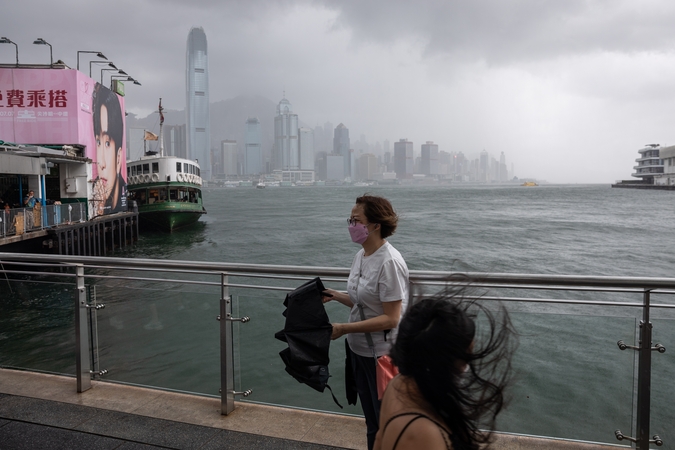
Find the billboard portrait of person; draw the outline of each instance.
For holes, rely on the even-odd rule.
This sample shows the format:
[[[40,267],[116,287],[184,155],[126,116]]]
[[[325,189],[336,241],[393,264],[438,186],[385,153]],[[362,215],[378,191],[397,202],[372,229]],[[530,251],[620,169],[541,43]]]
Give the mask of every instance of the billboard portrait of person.
[[[124,167],[126,157],[123,150],[124,134],[124,118],[117,95],[97,82],[92,98],[93,127],[96,150],[96,157],[95,166],[98,172],[93,185],[92,205],[95,216],[125,211],[127,207],[127,197]]]

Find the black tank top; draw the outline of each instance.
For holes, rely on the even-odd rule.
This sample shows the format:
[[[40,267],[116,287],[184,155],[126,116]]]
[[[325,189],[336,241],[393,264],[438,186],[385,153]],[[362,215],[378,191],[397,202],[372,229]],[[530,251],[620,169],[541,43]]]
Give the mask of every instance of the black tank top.
[[[452,446],[449,438],[449,434],[445,427],[433,419],[422,413],[416,412],[409,412],[407,413],[402,413],[392,416],[386,423],[384,427],[383,432],[384,432],[391,421],[399,417],[406,416],[410,415],[415,417],[410,420],[403,428],[399,434],[392,449],[395,450],[401,437],[408,427],[415,421],[421,418],[424,418],[432,422],[437,425],[440,430],[446,445],[447,450],[452,450]]]

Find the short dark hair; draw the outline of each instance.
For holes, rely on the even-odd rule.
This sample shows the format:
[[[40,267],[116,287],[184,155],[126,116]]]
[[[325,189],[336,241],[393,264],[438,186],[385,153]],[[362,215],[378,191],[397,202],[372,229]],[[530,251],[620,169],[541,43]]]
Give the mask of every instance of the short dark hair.
[[[505,403],[504,392],[511,379],[511,357],[516,345],[515,334],[506,309],[501,304],[497,310],[492,304],[489,309],[478,300],[466,300],[466,286],[455,286],[416,304],[405,314],[400,324],[397,339],[390,352],[391,357],[402,375],[413,378],[421,394],[444,421],[451,433],[450,438],[454,448],[478,450],[481,444],[489,442],[496,418]],[[467,364],[467,373],[462,372],[461,367]],[[473,351],[469,345],[475,340]],[[480,431],[478,426],[489,431]]]
[[[102,106],[106,107],[108,115],[108,128],[107,133],[114,142],[116,151],[123,146],[123,139],[124,121],[118,97],[114,92],[97,83],[92,96],[94,129],[94,135],[99,136],[101,132],[101,115],[100,111]]]
[[[398,221],[398,216],[390,202],[386,198],[372,195],[367,193],[356,199],[356,204],[363,205],[364,213],[369,223],[379,224],[381,237],[386,238],[394,234],[396,230]]]

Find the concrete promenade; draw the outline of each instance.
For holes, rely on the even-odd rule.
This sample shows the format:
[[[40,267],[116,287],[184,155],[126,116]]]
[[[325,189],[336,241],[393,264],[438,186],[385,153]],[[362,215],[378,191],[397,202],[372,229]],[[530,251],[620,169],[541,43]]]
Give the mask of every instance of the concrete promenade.
[[[220,415],[220,400],[216,399],[102,382],[93,382],[93,388],[79,395],[76,391],[76,383],[74,378],[39,373],[0,369],[0,450],[61,449],[93,449],[146,450],[162,448],[175,449],[297,449],[302,450],[365,449],[365,424],[363,418],[298,410],[239,402],[234,412],[227,416]],[[607,446],[506,435],[500,435],[493,448],[508,450],[606,450],[629,447],[623,446]]]

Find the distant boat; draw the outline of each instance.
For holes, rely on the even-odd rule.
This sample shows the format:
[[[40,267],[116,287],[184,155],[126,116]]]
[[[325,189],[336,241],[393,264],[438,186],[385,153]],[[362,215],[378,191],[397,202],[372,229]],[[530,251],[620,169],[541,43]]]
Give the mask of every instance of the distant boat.
[[[200,173],[200,166],[196,161],[170,156],[163,156],[163,141],[162,136],[163,116],[160,98],[159,110],[160,114],[159,152],[152,153],[148,152],[138,160],[127,162],[127,188],[131,199],[136,201],[138,208],[140,225],[146,228],[156,227],[170,232],[176,229],[195,223],[207,211],[203,208],[201,187],[203,183]]]
[[[531,181],[527,181],[520,185],[523,186],[537,186],[539,185],[535,182]]]
[[[264,181],[260,180],[256,185],[256,188],[261,189],[267,188],[266,187],[266,185]]]

